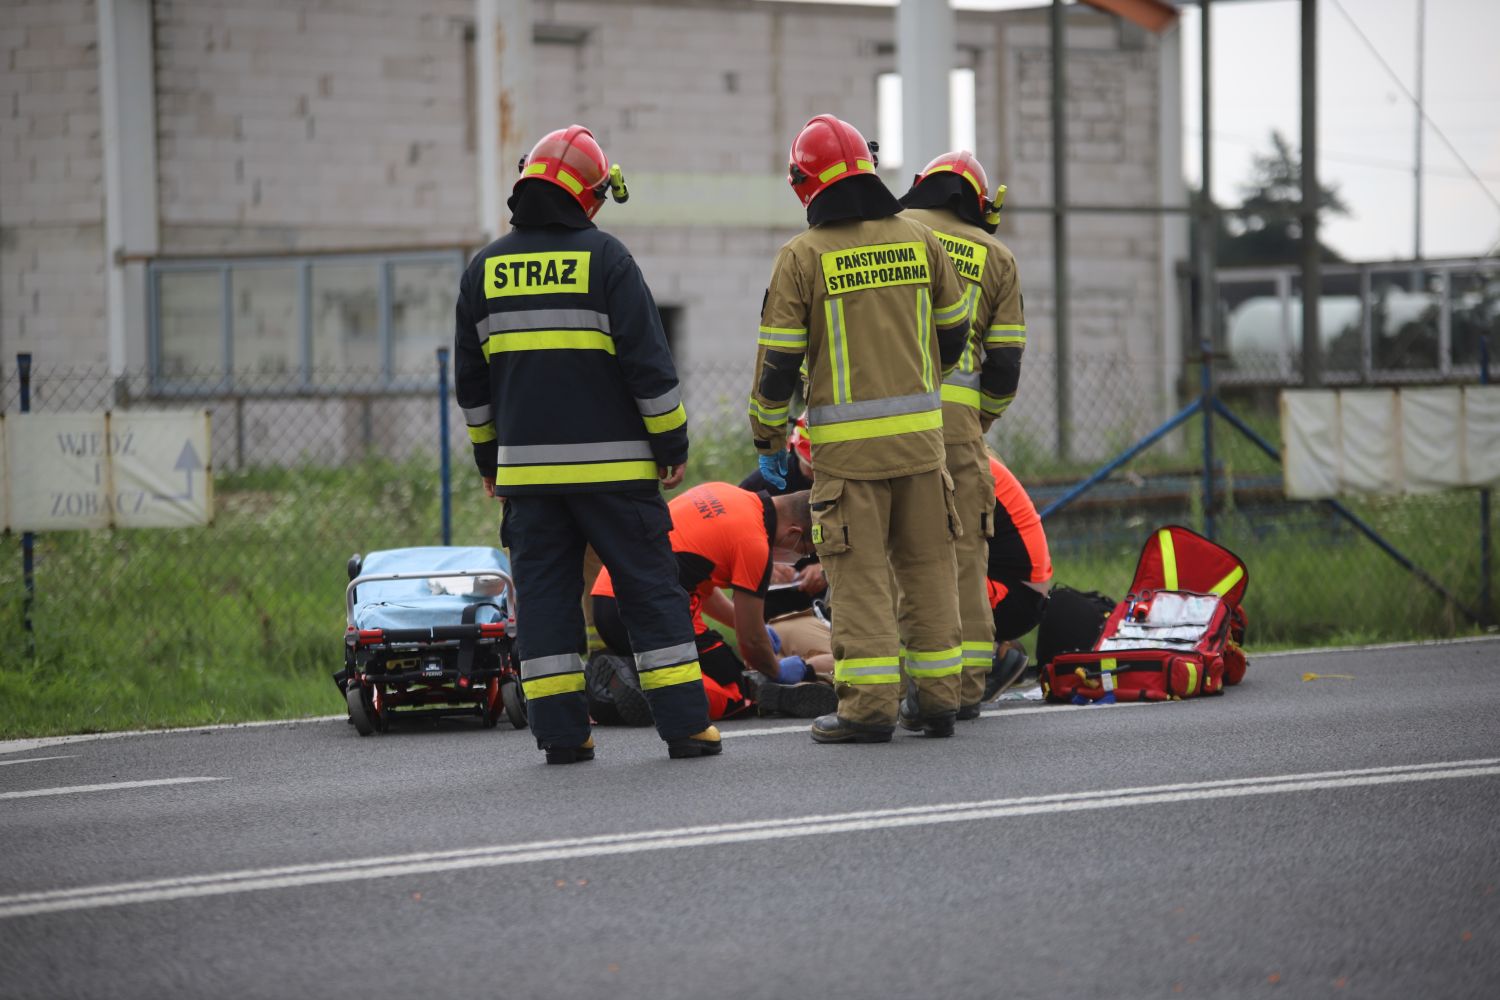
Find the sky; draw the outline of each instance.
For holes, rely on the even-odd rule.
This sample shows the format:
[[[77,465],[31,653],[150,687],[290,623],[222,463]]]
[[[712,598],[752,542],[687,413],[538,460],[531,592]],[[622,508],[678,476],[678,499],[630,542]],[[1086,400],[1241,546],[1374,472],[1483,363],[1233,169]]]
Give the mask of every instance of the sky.
[[[1405,91],[1417,94],[1417,7],[1425,3],[1425,65],[1421,249],[1425,258],[1477,256],[1500,250],[1500,54],[1500,0],[1318,0],[1320,180],[1337,189],[1351,210],[1348,217],[1325,217],[1322,239],[1351,260],[1407,259],[1414,253],[1416,111]],[[1270,132],[1278,130],[1300,148],[1300,0],[1217,0],[1211,6],[1213,133],[1213,192],[1220,205],[1238,204],[1252,175],[1253,155],[1270,150]],[[1184,108],[1184,174],[1194,186],[1200,179],[1199,49],[1200,25],[1197,7],[1188,6],[1175,30],[1182,32]],[[1046,6],[1045,0],[952,0],[954,8],[986,10]],[[824,0],[891,6],[895,0]]]

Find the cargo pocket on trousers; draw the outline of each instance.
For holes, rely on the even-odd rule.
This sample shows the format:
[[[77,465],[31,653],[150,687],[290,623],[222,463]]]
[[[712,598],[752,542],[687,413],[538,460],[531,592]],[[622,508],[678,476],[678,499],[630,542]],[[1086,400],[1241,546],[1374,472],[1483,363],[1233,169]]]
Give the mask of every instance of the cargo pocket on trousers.
[[[812,521],[812,540],[820,558],[847,552],[850,548],[848,527],[840,501],[844,490],[844,480],[825,477],[815,479],[810,498]]]
[[[944,503],[946,511],[950,538],[956,538],[962,535],[962,527],[957,508],[955,496],[955,486],[951,475],[946,468],[940,469]]]
[[[631,503],[639,519],[641,536],[645,540],[658,541],[667,539],[671,529],[671,516],[665,501],[659,492],[652,490],[649,494],[629,496]]]

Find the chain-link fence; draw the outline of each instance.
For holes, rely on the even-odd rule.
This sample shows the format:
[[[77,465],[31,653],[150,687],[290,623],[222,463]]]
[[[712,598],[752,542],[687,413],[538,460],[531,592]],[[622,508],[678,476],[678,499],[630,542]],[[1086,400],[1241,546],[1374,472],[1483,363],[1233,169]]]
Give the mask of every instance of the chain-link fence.
[[[442,542],[438,390],[435,376],[395,386],[375,372],[320,372],[313,389],[306,379],[174,375],[168,390],[142,376],[114,377],[93,372],[38,371],[30,383],[33,412],[201,408],[211,415],[215,516],[206,528],[40,533],[35,538],[34,669],[69,662],[93,662],[103,678],[122,660],[180,672],[207,664],[306,679],[339,667],[346,560],[353,552]],[[1221,420],[1215,423],[1214,509],[1216,535],[1250,565],[1251,644],[1447,636],[1473,628],[1466,616],[1325,504],[1286,501],[1278,465]],[[1087,358],[1071,369],[1074,456],[1056,456],[1053,359],[1029,352],[1017,402],[991,434],[992,443],[1044,508],[1108,457],[1129,445],[1195,394],[1196,376],[1180,380],[1122,357]],[[1203,528],[1202,420],[1196,418],[1045,522],[1059,582],[1121,596],[1150,529],[1169,521]],[[1482,612],[1479,494],[1470,491],[1350,502],[1349,509],[1469,608]],[[746,363],[683,370],[694,441],[688,481],[739,480],[754,467],[743,410],[751,367]],[[448,400],[453,468],[452,520],[454,544],[495,544],[499,508],[480,492],[458,410]],[[0,542],[0,654],[9,665],[27,659],[21,538],[11,533]],[[1229,403],[1273,444],[1279,441],[1274,394],[1249,389]],[[19,382],[12,372],[0,387],[0,404],[9,415],[19,410]]]

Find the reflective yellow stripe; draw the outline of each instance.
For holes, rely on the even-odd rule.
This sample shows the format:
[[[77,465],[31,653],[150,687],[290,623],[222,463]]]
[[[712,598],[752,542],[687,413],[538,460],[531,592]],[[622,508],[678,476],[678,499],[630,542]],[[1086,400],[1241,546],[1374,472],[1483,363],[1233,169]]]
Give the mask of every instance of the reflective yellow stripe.
[[[931,306],[930,291],[925,287],[920,287],[917,294],[916,333],[921,350],[923,367],[922,374],[924,389],[930,392],[935,388],[934,360],[931,353],[932,339],[929,335],[931,323],[929,318]]]
[[[487,360],[495,354],[500,353],[542,350],[601,350],[613,356],[616,352],[615,343],[609,335],[597,330],[540,330],[492,334],[485,342],[482,348]]]
[[[1001,397],[996,397],[982,392],[980,407],[983,412],[997,416],[1003,413],[1014,400],[1014,394]]]
[[[518,466],[501,466],[496,473],[496,486],[558,485],[657,479],[657,467],[653,461],[621,461],[596,463]]]
[[[1158,533],[1158,537],[1163,565],[1164,589],[1171,590],[1179,590],[1178,579],[1178,571],[1175,556],[1175,548],[1169,529],[1161,529]]]
[[[759,332],[758,345],[777,350],[788,351],[805,349],[808,341],[806,328],[780,328],[764,326],[759,326]]]
[[[496,440],[497,434],[496,429],[492,423],[477,427],[471,426],[467,428],[468,435],[472,443],[478,444]]]
[[[948,649],[935,651],[916,651],[903,649],[903,654],[906,660],[906,670],[909,676],[916,678],[933,678],[956,675],[962,672],[963,658],[961,646]]]
[[[832,391],[835,404],[851,401],[852,392],[849,372],[848,345],[845,330],[843,302],[841,298],[825,299],[825,311],[829,335],[831,360],[833,371]]]
[[[537,162],[529,165],[526,169],[525,174],[530,175],[546,173],[547,167],[547,163]]]
[[[530,700],[567,693],[580,692],[585,691],[585,676],[582,670],[547,676],[521,682],[526,699]]]
[[[1026,343],[1026,338],[1024,334],[1022,335],[986,336],[984,342],[986,347],[1019,346],[1024,346]]]
[[[924,413],[874,418],[826,425],[808,426],[809,440],[814,444],[854,440],[858,440],[938,429],[943,425],[941,408]]]
[[[559,167],[557,173],[557,177],[572,193],[576,195],[582,192],[584,186],[581,181],[576,178],[569,172]]]
[[[899,657],[861,657],[835,661],[835,681],[857,685],[892,684],[900,684],[900,664]]]
[[[695,661],[681,665],[638,672],[642,690],[657,690],[665,687],[702,681],[702,675],[699,662]]]
[[[765,405],[753,397],[749,401],[749,415],[761,423],[771,427],[783,426],[788,420],[788,405],[773,407]]]
[[[1189,661],[1187,665],[1188,679],[1188,684],[1184,695],[1191,695],[1196,692],[1198,684],[1198,669],[1196,663]]]
[[[1244,575],[1243,567],[1238,566],[1211,588],[1209,593],[1222,596],[1234,587]]]
[[[684,425],[686,420],[684,406],[679,403],[674,409],[665,414],[654,416],[644,416],[644,420],[647,431],[654,434],[663,433]]]
[[[956,302],[948,306],[937,309],[934,315],[934,319],[938,326],[951,326],[965,318],[969,307],[966,293]]]
[[[944,402],[950,402],[965,405],[976,409],[980,408],[980,391],[963,386],[951,385],[945,382],[941,387],[941,396]]]
[[[856,158],[856,170],[873,171],[875,168],[873,163],[867,160]]]
[[[818,176],[820,181],[825,183],[832,179],[844,173],[848,170],[847,163],[843,160],[821,171]]]
[[[1103,689],[1107,691],[1113,691],[1116,686],[1116,680],[1114,673],[1117,667],[1117,660],[1114,658],[1106,658],[1101,661],[1101,678]]]

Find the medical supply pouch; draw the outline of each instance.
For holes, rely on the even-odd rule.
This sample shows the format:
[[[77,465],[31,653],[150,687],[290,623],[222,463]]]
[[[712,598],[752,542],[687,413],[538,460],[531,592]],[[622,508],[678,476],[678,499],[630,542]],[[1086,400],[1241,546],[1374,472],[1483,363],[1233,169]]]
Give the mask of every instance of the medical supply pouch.
[[[1241,645],[1247,620],[1240,604],[1249,580],[1245,564],[1235,554],[1188,529],[1173,525],[1157,530],[1143,548],[1129,595],[1113,610],[1093,651],[1061,654],[1043,667],[1041,678],[1044,696],[1055,702],[1170,700],[1221,693],[1225,684],[1236,684],[1243,678],[1247,664]]]

